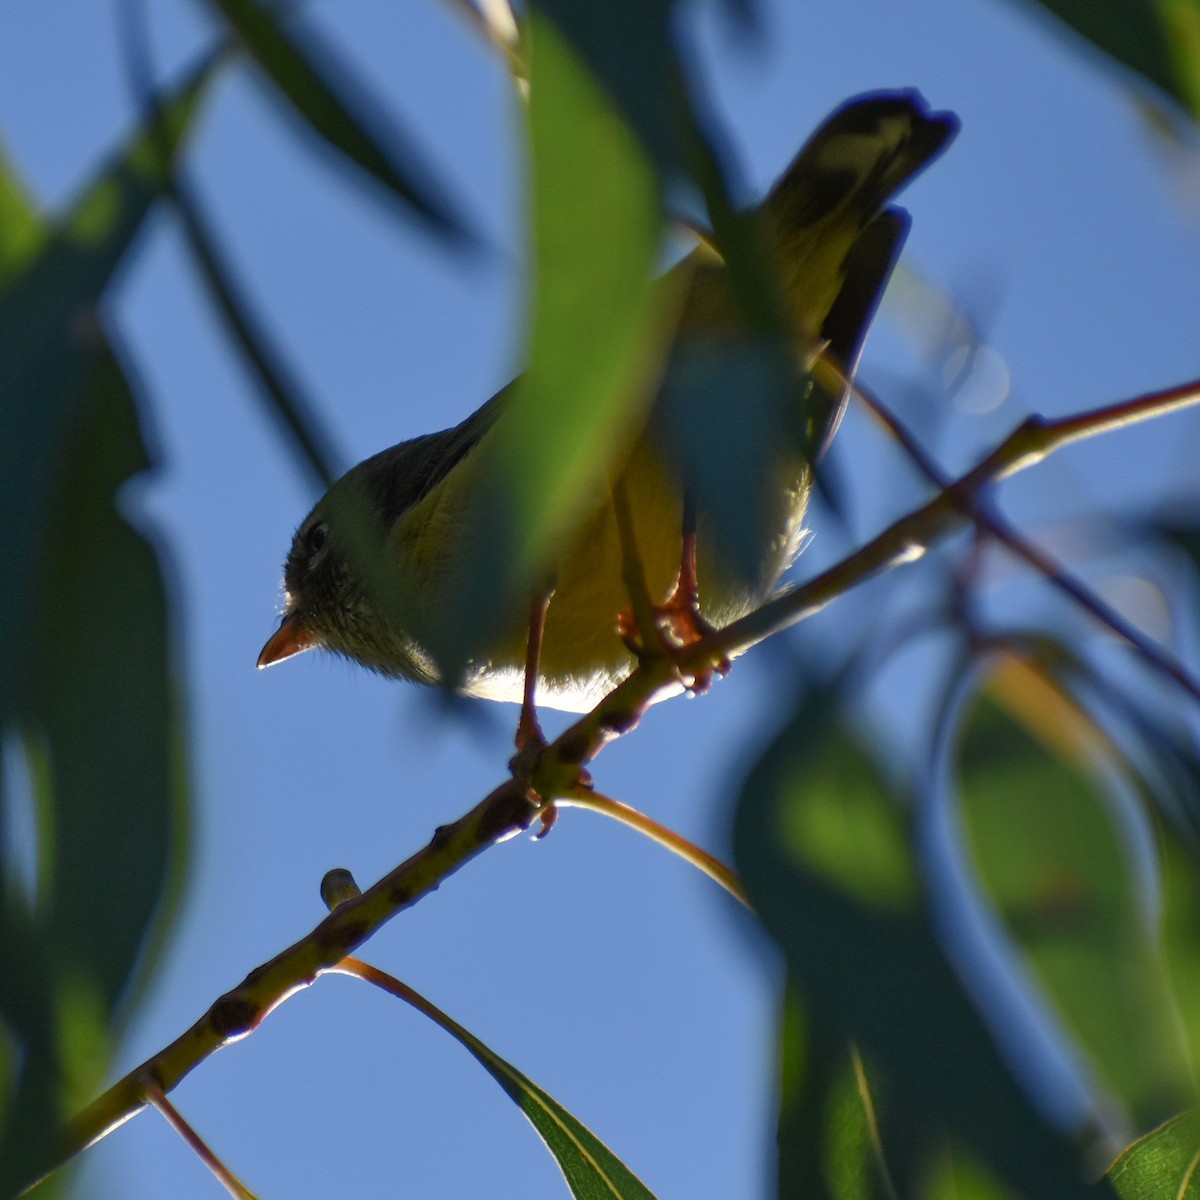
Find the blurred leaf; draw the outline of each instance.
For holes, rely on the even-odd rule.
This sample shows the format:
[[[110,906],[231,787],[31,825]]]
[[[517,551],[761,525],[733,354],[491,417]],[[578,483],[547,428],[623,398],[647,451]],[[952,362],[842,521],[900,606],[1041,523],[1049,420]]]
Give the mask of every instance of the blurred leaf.
[[[771,545],[788,521],[779,511],[782,497],[790,495],[783,480],[803,477],[803,440],[807,407],[790,351],[784,356],[770,341],[747,337],[727,339],[724,345],[688,327],[673,355],[656,420],[664,424],[664,439],[679,467],[680,475],[691,481],[699,512],[720,547],[722,564],[728,564],[742,581],[757,583],[763,576],[763,547]]]
[[[1194,0],[1091,0],[1039,0],[1041,7],[1104,53],[1140,75],[1191,110],[1193,115],[1200,115],[1200,14]]]
[[[1193,1110],[1176,1117],[1135,1142],[1122,1153],[1108,1173],[1122,1200],[1200,1200],[1200,1114]]]
[[[4,285],[37,254],[46,237],[46,230],[16,173],[6,159],[0,146],[0,287]]]
[[[401,981],[357,959],[345,959],[336,970],[361,978],[408,1002],[460,1042],[478,1060],[529,1120],[554,1156],[576,1200],[654,1200],[653,1194],[595,1135],[537,1085],[427,999]]]
[[[494,631],[505,626],[539,580],[554,542],[569,529],[582,508],[607,496],[611,468],[646,411],[665,346],[664,326],[672,307],[668,292],[652,285],[661,228],[656,181],[644,153],[568,44],[535,11],[529,22],[531,81],[529,117],[532,187],[534,273],[527,372],[512,386],[503,416],[472,456],[471,507],[461,526],[470,530],[436,607],[438,623],[425,640],[451,677]]]
[[[922,1192],[922,1200],[1020,1200],[1008,1189],[1003,1187],[989,1174],[967,1156],[951,1152],[945,1152],[940,1156],[934,1172]]]
[[[187,130],[209,70],[207,66],[198,71],[161,110],[159,128],[139,131],[75,202],[64,221],[58,222],[41,252],[0,296],[0,476],[0,511],[23,515],[0,526],[0,561],[5,562],[7,587],[0,589],[0,628],[11,631],[23,628],[37,544],[60,443],[86,385],[86,374],[95,340],[95,308],[101,294],[131,244],[163,183],[163,152],[176,150]],[[14,666],[21,639],[11,635],[0,639],[0,716],[4,715],[4,698],[11,693]]]
[[[168,155],[180,147],[209,69],[202,67],[163,109],[155,128],[140,131],[95,180],[0,295],[0,476],[4,511],[17,514],[0,535],[7,587],[0,589],[0,619],[6,632],[0,657],[0,729],[24,755],[33,787],[37,876],[32,896],[6,885],[0,898],[0,937],[6,964],[0,975],[0,1054],[5,1054],[6,1095],[0,1103],[0,1196],[9,1196],[52,1160],[63,1119],[92,1096],[107,1068],[119,1000],[128,998],[135,967],[145,961],[147,932],[162,906],[170,861],[169,831],[183,792],[176,759],[181,724],[169,680],[166,598],[155,554],[116,512],[117,492],[148,463],[129,387],[95,315],[101,294],[159,193]]]
[[[1152,863],[1157,867],[1156,894],[1148,906],[1155,920],[1156,944],[1166,967],[1155,957],[1150,972],[1161,974],[1161,992],[1179,998],[1162,1018],[1181,1040],[1179,1059],[1195,1064],[1200,1049],[1200,1007],[1189,1001],[1200,993],[1200,875],[1195,867],[1200,844],[1200,762],[1191,747],[1189,731],[1168,726],[1167,719],[1125,693],[1092,666],[1060,644],[1038,639],[1021,650],[1075,705],[1081,697],[1089,706],[1083,720],[1102,722],[1105,737],[1118,736],[1125,768],[1136,776],[1144,801],[1165,818],[1155,824]],[[1185,1069],[1182,1063],[1174,1068],[1176,1080]],[[1072,739],[1076,752],[1084,745],[1078,737]],[[1162,1104],[1170,1104],[1171,1096],[1164,1096]],[[1172,1043],[1165,1031],[1159,1036]],[[1061,742],[1070,751],[1071,741]],[[1035,703],[1035,711],[1047,706]],[[1089,742],[1101,735],[1089,734]]]
[[[966,1154],[951,1149],[943,1134],[934,1133],[905,1102],[902,1092],[887,1087],[842,1034],[804,1011],[798,997],[789,990],[781,1039],[778,1196],[783,1200],[960,1200],[1018,1200]]]
[[[879,1160],[873,1143],[872,1122],[855,1077],[850,1047],[844,1035],[804,1012],[799,997],[790,988],[786,996],[780,1042],[780,1110],[778,1124],[778,1196],[783,1200],[869,1200],[877,1194],[887,1195],[891,1183],[880,1180]]]
[[[1163,891],[1161,937],[1170,979],[1180,1003],[1173,1015],[1176,1027],[1188,1046],[1187,1060],[1194,1064],[1200,1056],[1200,1004],[1195,1003],[1200,994],[1200,875],[1197,871],[1194,852],[1184,848],[1178,838],[1165,836],[1159,842],[1160,866]]]
[[[674,44],[674,0],[611,0],[603,5],[586,0],[531,0],[531,10],[541,18],[540,23],[552,26],[594,76],[625,123],[634,131],[664,182],[688,173],[689,141],[693,135],[688,104]]]
[[[444,235],[464,236],[465,229],[430,166],[398,127],[383,125],[383,106],[366,95],[350,96],[351,83],[361,87],[353,72],[338,65],[328,45],[303,35],[295,22],[285,31],[285,15],[254,0],[210,0],[236,31],[244,47],[299,116],[322,139],[411,207],[431,228]]]
[[[1089,1051],[1095,1072],[1121,1098],[1141,1128],[1175,1110],[1189,1092],[1186,1047],[1180,1043],[1154,922],[1156,879],[1151,875],[1153,835],[1130,795],[1107,790],[1101,780],[1117,771],[1115,749],[1069,697],[1026,660],[1013,656],[1001,659],[986,688],[991,697],[977,700],[961,725],[958,749],[959,806],[976,874],[1075,1038]]]
[[[836,695],[818,690],[808,697],[751,772],[742,791],[734,824],[734,856],[752,902],[785,956],[788,969],[819,1018],[853,1039],[886,1077],[896,1105],[921,1112],[926,1123],[964,1141],[1028,1200],[1055,1200],[1112,1194],[1105,1184],[1086,1185],[1073,1146],[1044,1123],[1019,1088],[972,999],[935,937],[929,912],[918,889],[904,820],[885,792],[864,751],[838,727]],[[867,854],[859,854],[860,831],[870,831]]]
[[[1191,732],[1178,720],[1179,711],[1161,712],[1125,691],[1073,648],[1040,635],[1024,636],[1014,650],[1046,676],[1061,693],[1070,696],[1086,720],[1105,730],[1091,736],[1105,743],[1120,756],[1125,771],[1135,777],[1147,802],[1160,812],[1176,835],[1182,837],[1194,855],[1200,855],[1200,759],[1193,748]]]
[[[4,944],[15,931],[27,955],[6,953],[7,979],[0,1006],[26,1049],[0,1159],[0,1195],[36,1173],[51,1152],[59,1123],[93,1096],[108,1065],[116,1006],[126,996],[152,921],[159,915],[171,863],[171,832],[183,794],[176,759],[182,724],[170,680],[165,592],[154,551],[117,515],[115,493],[146,462],[130,394],[112,352],[99,340],[81,369],[86,393],[64,444],[35,574],[35,606],[20,647],[25,655],[15,716],[33,758],[42,861],[36,907],[4,929]]]
[[[697,335],[678,346],[661,412],[682,477],[688,479],[729,564],[744,580],[761,577],[760,530],[780,528],[775,512],[780,489],[770,485],[788,450],[799,444],[805,412],[804,395],[787,326],[778,274],[754,213],[737,211],[731,196],[727,165],[717,151],[721,140],[713,109],[706,105],[699,78],[685,79],[675,38],[678,14],[673,0],[617,0],[603,5],[584,0],[534,0],[531,7],[556,28],[594,74],[653,162],[662,189],[684,182],[701,191],[726,269],[700,262],[693,274],[704,298],[719,290],[717,307],[725,327],[719,340],[709,342],[697,322],[706,300],[687,312],[687,324]]]

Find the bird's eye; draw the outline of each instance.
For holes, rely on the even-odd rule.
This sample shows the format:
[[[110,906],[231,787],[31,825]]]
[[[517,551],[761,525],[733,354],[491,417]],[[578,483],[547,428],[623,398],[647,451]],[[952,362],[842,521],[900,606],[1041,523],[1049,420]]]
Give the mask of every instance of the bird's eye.
[[[304,535],[304,544],[309,556],[316,556],[326,545],[328,529],[326,522],[318,522]]]

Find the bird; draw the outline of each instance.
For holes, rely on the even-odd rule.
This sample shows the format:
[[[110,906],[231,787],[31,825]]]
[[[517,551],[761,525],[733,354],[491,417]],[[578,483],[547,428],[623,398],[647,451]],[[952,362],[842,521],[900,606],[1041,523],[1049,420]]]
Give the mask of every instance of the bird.
[[[454,427],[410,439],[365,459],[337,481],[297,527],[284,565],[282,619],[257,658],[261,669],[313,648],[323,648],[389,677],[453,686],[465,695],[523,703],[522,722],[536,721],[532,705],[585,712],[630,674],[653,640],[664,653],[748,613],[776,592],[806,540],[804,522],[817,459],[839,426],[866,333],[910,226],[908,214],[888,201],[947,146],[960,127],[953,113],[932,111],[918,91],[907,89],[866,94],[843,103],[807,140],[757,210],[758,226],[777,268],[785,316],[800,373],[821,352],[838,365],[842,383],[832,394],[809,383],[807,436],[773,462],[766,525],[751,532],[761,542],[735,567],[665,443],[662,380],[621,460],[611,466],[611,490],[599,490],[551,554],[544,583],[532,588],[531,608],[512,613],[496,638],[454,679],[443,679],[435,657],[379,597],[388,577],[401,580],[412,597],[434,593],[454,555],[465,543],[467,513],[478,511],[481,450],[502,424],[514,387],[511,383]],[[739,320],[722,259],[702,240],[673,272],[687,271],[674,345],[664,358],[668,377],[675,349],[719,341]],[[631,534],[649,597],[660,597],[654,630],[639,629],[629,615],[631,601],[626,576]],[[730,419],[754,396],[729,397]],[[388,571],[368,583],[370,561],[384,562]],[[614,501],[626,505],[625,542]]]

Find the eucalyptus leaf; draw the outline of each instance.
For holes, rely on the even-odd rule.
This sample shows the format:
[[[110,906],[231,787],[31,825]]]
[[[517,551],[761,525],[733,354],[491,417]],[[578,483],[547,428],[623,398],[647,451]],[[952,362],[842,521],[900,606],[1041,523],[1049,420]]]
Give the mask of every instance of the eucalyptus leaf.
[[[63,219],[53,225],[40,252],[0,295],[0,511],[22,515],[0,526],[0,560],[6,564],[7,586],[0,590],[0,628],[14,632],[24,626],[37,544],[61,442],[86,386],[90,351],[96,341],[96,305],[160,193],[168,163],[163,157],[178,151],[211,70],[207,62],[162,107],[151,128],[140,129],[84,190]],[[0,717],[13,685],[13,671],[21,640],[12,634],[0,640]]]
[[[910,848],[906,824],[861,745],[840,727],[835,695],[822,691],[811,694],[753,768],[741,792],[734,824],[734,855],[752,903],[783,954],[789,972],[817,1017],[852,1038],[885,1077],[896,1103],[921,1114],[923,1123],[960,1141],[1028,1200],[1063,1200],[1112,1194],[1107,1185],[1086,1183],[1071,1140],[1048,1126],[1017,1084],[977,1006],[937,939]]]
[[[1107,56],[1136,73],[1191,110],[1193,116],[1200,115],[1200,17],[1192,0],[1104,0],[1103,4],[1088,0],[1039,0],[1040,7]],[[1029,0],[1023,0],[1027,7],[1033,7]]]
[[[127,378],[97,315],[102,295],[160,194],[169,162],[189,130],[210,68],[207,62],[137,132],[53,229],[27,222],[19,267],[8,274],[0,299],[0,473],[4,510],[18,515],[0,533],[0,548],[9,569],[0,602],[5,637],[0,659],[0,731],[27,768],[35,827],[33,888],[4,886],[0,922],[6,969],[0,973],[0,1041],[6,1094],[0,1102],[0,1196],[10,1196],[47,1168],[59,1151],[63,1120],[93,1096],[108,1065],[113,1040],[138,968],[147,965],[149,933],[163,914],[174,859],[170,833],[184,803],[180,767],[181,721],[170,667],[165,589],[156,553],[118,511],[118,494],[149,462]]]
[[[690,175],[689,142],[694,135],[676,51],[673,24],[677,17],[675,0],[612,0],[602,5],[583,0],[532,0],[531,8],[542,22],[554,27],[602,87],[622,119],[636,135],[664,182]]]
[[[357,960],[348,959],[337,969],[367,981],[405,1000],[460,1042],[478,1060],[529,1120],[554,1156],[576,1200],[654,1200],[653,1194],[596,1136],[548,1094],[426,998],[393,977]]]
[[[1122,1200],[1200,1200],[1200,1113],[1190,1111],[1174,1118],[1132,1144],[1118,1158],[1109,1171],[1109,1176]]]
[[[466,233],[433,169],[413,143],[395,123],[384,124],[381,106],[365,94],[350,96],[351,83],[362,89],[352,72],[338,65],[328,45],[319,45],[275,7],[270,8],[256,0],[211,0],[237,33],[244,47],[294,111],[326,144],[374,178],[440,234],[461,237]]]
[[[1073,710],[1068,697],[1045,686],[1017,660],[1009,660],[1004,707],[985,697],[975,701],[961,726],[957,756],[959,805],[976,873],[1026,959],[1077,1040],[1090,1054],[1093,1069],[1142,1127],[1162,1119],[1190,1093],[1185,1046],[1180,1043],[1153,910],[1158,881],[1145,857],[1154,835],[1129,795],[1105,787],[1104,762],[1112,772],[1115,756],[1092,725]],[[1080,757],[1072,756],[1061,737],[1068,730]],[[1036,736],[1039,721],[1046,736],[1059,738],[1058,747]]]
[[[47,235],[47,231],[15,170],[5,157],[0,146],[0,286],[5,285],[39,250]]]
[[[798,995],[790,988],[785,999],[780,1035],[780,1108],[778,1122],[778,1195],[783,1200],[868,1200],[881,1188],[880,1167],[872,1145],[872,1123],[854,1079],[850,1046],[844,1035],[807,1014]]]
[[[643,150],[572,47],[535,11],[529,19],[530,75],[529,135],[532,179],[532,289],[527,371],[512,385],[503,416],[471,458],[482,485],[471,487],[471,509],[460,522],[469,531],[437,607],[439,622],[424,638],[450,680],[526,600],[529,590],[540,582],[556,541],[568,531],[583,505],[607,495],[611,469],[646,410],[665,344],[663,325],[671,312],[666,291],[652,286],[662,224],[655,174]]]

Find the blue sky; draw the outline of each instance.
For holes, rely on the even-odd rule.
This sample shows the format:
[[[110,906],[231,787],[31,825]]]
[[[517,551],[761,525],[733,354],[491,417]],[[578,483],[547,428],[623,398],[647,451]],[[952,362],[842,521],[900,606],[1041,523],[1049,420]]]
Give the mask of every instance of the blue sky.
[[[1150,134],[1132,93],[1088,55],[1073,53],[1020,5],[988,0],[763,2],[763,38],[740,43],[708,3],[690,32],[751,196],[760,195],[827,111],[858,91],[911,85],[963,119],[961,138],[902,198],[915,218],[906,263],[972,310],[1014,381],[1006,402],[985,414],[954,411],[924,370],[897,300],[885,308],[865,358],[864,378],[921,427],[934,404],[950,409],[933,448],[950,469],[967,465],[1030,411],[1060,415],[1195,377],[1200,309],[1200,203],[1195,170]],[[474,723],[446,722],[426,694],[313,655],[259,674],[253,660],[274,625],[281,563],[293,529],[316,497],[277,437],[198,289],[170,218],[156,220],[120,280],[110,311],[136,366],[162,468],[135,495],[168,548],[181,609],[177,648],[188,688],[194,793],[188,885],[180,923],[118,1056],[124,1071],[176,1036],[223,990],[320,920],[319,879],[335,865],[370,883],[488,791],[502,775],[516,710],[485,706]],[[739,912],[705,879],[601,818],[573,811],[543,844],[519,840],[485,855],[370,942],[365,956],[414,985],[572,1109],[662,1197],[765,1197],[772,1174],[771,1056],[777,980]],[[346,465],[399,439],[455,423],[511,377],[520,360],[520,190],[514,102],[503,74],[445,5],[347,0],[312,6],[309,16],[421,140],[496,254],[455,260],[334,169],[244,69],[216,87],[187,167],[247,290],[323,413]],[[263,1195],[560,1197],[565,1192],[554,1164],[518,1113],[458,1045],[400,1004],[344,979],[328,979],[282,1006],[255,1035],[208,1061],[174,1093],[178,1106],[238,1174]],[[37,197],[61,205],[134,118],[110,5],[87,0],[47,0],[0,10],[0,136]],[[664,704],[597,762],[597,785],[723,854],[731,802],[749,756],[772,730],[773,674],[789,667],[786,645],[771,643],[700,701]],[[1007,511],[1032,527],[1055,528],[1101,504],[1139,512],[1192,490],[1199,417],[1186,415],[1072,450],[1004,490]],[[217,1185],[159,1117],[146,1112],[87,1154],[82,1184],[87,1195],[212,1197]],[[853,416],[836,452],[856,540],[907,508],[922,493],[893,450]],[[209,36],[202,4],[161,0],[153,8],[156,60],[167,73]],[[826,644],[871,616],[872,591],[820,616],[795,637]],[[845,536],[819,511],[799,578],[846,549]]]

